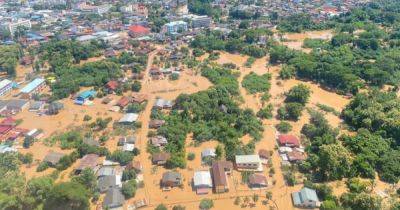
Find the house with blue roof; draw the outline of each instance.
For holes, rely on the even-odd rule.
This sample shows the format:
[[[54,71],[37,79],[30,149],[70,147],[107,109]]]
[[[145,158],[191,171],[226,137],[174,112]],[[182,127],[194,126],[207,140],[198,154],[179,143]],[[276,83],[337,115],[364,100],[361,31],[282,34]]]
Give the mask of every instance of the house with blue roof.
[[[32,94],[40,92],[45,86],[45,79],[41,78],[37,78],[35,79],[29,83],[24,87],[20,90],[21,95],[22,94],[25,94],[32,95]]]
[[[292,198],[294,206],[301,208],[316,208],[320,206],[320,202],[317,195],[316,191],[313,189],[309,189],[311,188],[304,187],[298,192],[296,192],[292,193]]]
[[[86,101],[87,100],[91,98],[95,97],[97,92],[93,90],[88,90],[84,91],[79,94],[78,95],[75,99],[74,103],[79,105],[83,105]]]

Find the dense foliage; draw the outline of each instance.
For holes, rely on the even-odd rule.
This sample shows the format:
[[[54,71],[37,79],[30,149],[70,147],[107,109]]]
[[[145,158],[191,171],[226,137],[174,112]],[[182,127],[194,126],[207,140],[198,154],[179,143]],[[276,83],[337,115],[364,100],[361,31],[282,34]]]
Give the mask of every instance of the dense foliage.
[[[268,74],[258,75],[252,71],[251,73],[247,75],[243,78],[242,85],[248,92],[252,94],[257,93],[269,91],[271,85],[269,81],[271,79],[271,75],[267,73]]]
[[[1,45],[0,48],[0,72],[4,72],[8,74],[8,75],[12,77],[16,75],[16,67],[18,63],[18,61],[21,55],[21,50],[19,46],[15,45]]]

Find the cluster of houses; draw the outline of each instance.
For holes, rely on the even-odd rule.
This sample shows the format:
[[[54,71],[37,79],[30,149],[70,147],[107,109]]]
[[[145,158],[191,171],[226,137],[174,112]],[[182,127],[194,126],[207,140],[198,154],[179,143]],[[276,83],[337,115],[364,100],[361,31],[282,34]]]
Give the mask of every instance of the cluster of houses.
[[[79,175],[82,171],[86,169],[90,169],[96,173],[97,179],[97,188],[99,189],[100,193],[104,193],[105,195],[102,205],[101,204],[102,209],[122,209],[125,202],[125,198],[121,191],[122,183],[123,183],[122,176],[124,170],[133,170],[137,173],[136,180],[137,182],[141,182],[143,178],[141,172],[142,174],[143,168],[139,161],[133,161],[125,166],[121,166],[119,163],[108,160],[104,160],[95,154],[87,154],[80,159],[78,165],[74,169],[74,174]],[[56,152],[49,152],[42,161],[45,162],[50,166],[53,167],[57,165],[65,154]],[[128,142],[131,140],[127,140]]]
[[[303,146],[301,146],[300,141],[296,136],[289,134],[282,134],[278,136],[279,152],[282,159],[282,164],[284,165],[288,165],[303,162],[306,158]]]

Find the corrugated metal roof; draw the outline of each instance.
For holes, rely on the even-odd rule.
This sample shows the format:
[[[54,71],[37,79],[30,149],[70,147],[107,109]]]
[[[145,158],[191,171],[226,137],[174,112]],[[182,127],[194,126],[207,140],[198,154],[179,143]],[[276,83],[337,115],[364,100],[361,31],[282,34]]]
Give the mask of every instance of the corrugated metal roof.
[[[42,78],[37,78],[28,84],[23,88],[22,88],[20,92],[23,93],[29,93],[36,89],[39,86],[46,81]]]

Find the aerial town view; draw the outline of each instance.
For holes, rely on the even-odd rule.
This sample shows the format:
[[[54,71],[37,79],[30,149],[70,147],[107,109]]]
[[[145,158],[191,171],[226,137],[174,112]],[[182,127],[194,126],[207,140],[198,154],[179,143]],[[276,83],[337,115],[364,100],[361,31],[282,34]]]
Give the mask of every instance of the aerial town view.
[[[260,209],[275,210],[310,209],[333,210],[400,210],[400,0],[0,0],[0,210],[221,210]]]

